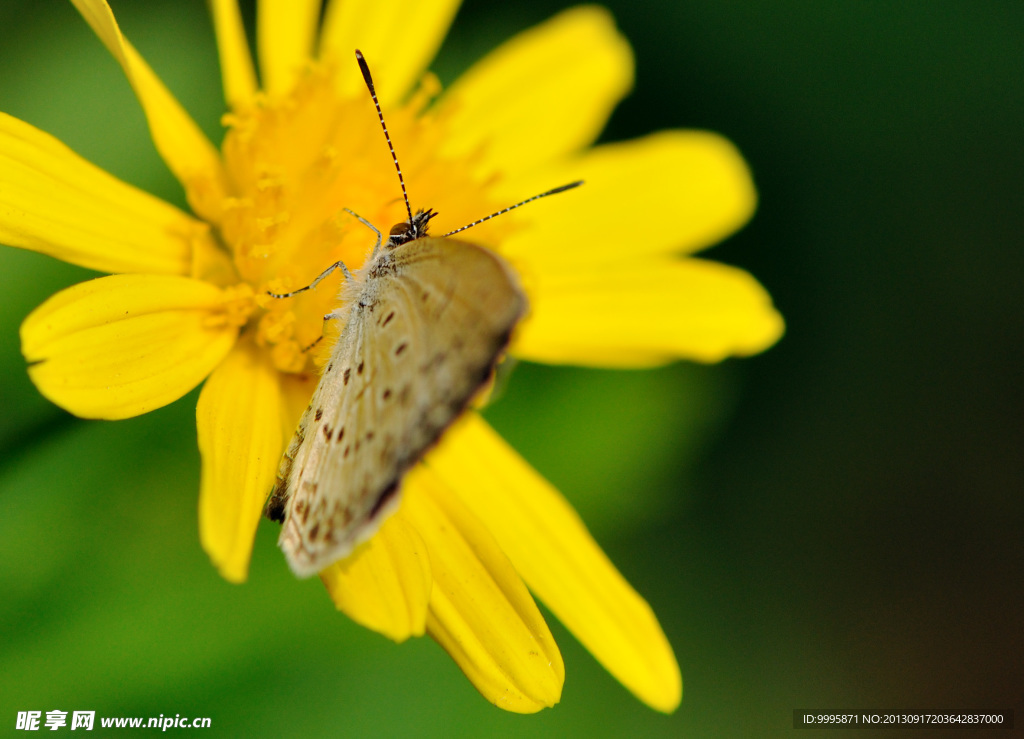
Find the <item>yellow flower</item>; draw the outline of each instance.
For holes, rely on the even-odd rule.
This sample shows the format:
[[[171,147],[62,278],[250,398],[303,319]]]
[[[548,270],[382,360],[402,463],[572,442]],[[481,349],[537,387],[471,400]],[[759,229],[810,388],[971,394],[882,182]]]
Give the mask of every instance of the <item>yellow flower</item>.
[[[205,380],[196,414],[202,461],[200,520],[202,544],[225,579],[244,581],[257,524],[281,454],[316,383],[316,358],[304,353],[336,299],[338,280],[290,300],[271,300],[266,291],[294,289],[340,258],[355,270],[367,254],[366,230],[341,209],[347,206],[383,228],[405,219],[392,165],[352,52],[358,46],[370,61],[414,204],[439,210],[434,230],[441,233],[552,186],[583,178],[585,188],[536,203],[474,229],[470,240],[499,252],[519,274],[531,307],[509,351],[522,360],[640,368],[683,358],[709,361],[761,351],[782,335],[782,321],[759,283],[740,270],[686,256],[730,234],[751,216],[756,196],[744,161],[728,142],[711,133],[666,131],[635,141],[588,148],[633,80],[631,51],[604,9],[574,8],[500,46],[445,92],[425,70],[456,11],[456,0],[334,0],[319,27],[319,0],[260,0],[256,33],[263,89],[259,89],[235,0],[211,0],[228,107],[227,133],[219,153],[121,33],[104,0],[72,1],[121,65],[145,112],[156,147],[185,190],[191,215],[113,178],[25,122],[0,114],[0,241],[111,274],[61,291],[27,317],[20,335],[31,378],[47,398],[83,418],[126,418],[169,404]],[[610,563],[566,501],[474,412],[468,412],[405,479],[403,505],[367,545],[320,575],[336,605],[356,621],[397,641],[427,632],[447,650],[484,697],[508,711],[531,712],[558,702],[565,673],[560,654],[527,585],[619,681],[654,709],[671,712],[681,700],[680,670],[653,613]]]

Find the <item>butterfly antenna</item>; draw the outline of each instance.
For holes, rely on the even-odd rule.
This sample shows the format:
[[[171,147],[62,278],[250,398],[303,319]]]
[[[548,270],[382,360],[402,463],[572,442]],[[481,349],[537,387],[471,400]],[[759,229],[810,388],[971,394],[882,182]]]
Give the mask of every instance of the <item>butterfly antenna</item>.
[[[356,49],[355,53],[357,61],[374,104],[397,172],[409,218],[409,223],[413,222],[413,216],[403,176],[382,112],[375,90],[370,71],[365,59],[360,50]]]
[[[489,215],[443,235],[444,238],[465,230],[522,206],[535,200],[576,188],[584,183],[580,180],[550,190],[533,196],[527,199],[493,213]]]

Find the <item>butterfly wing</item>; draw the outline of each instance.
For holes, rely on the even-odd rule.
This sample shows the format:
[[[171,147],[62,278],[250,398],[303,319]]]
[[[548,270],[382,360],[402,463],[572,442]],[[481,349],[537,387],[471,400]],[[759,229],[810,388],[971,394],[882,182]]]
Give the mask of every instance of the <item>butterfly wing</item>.
[[[346,296],[349,308],[346,324],[282,465],[280,479],[268,506],[268,516],[285,519],[279,543],[295,573],[303,577],[313,574],[342,557],[374,533],[395,503],[401,477],[464,409],[489,376],[526,304],[509,268],[490,251],[452,239],[420,238],[392,249],[367,266]]]

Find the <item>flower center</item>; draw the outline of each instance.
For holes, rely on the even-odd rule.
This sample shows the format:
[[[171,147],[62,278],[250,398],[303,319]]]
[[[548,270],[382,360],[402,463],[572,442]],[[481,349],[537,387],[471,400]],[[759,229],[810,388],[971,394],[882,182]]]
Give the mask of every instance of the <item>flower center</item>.
[[[277,98],[261,95],[251,107],[224,117],[229,128],[222,151],[233,194],[224,204],[221,237],[230,250],[239,276],[254,289],[259,307],[254,324],[257,342],[269,349],[275,366],[286,373],[310,370],[314,352],[305,350],[324,333],[322,317],[336,308],[342,277],[340,269],[312,290],[284,299],[271,298],[266,292],[284,293],[305,287],[334,262],[343,261],[352,273],[360,268],[375,244],[376,235],[343,209],[348,208],[376,226],[386,237],[391,226],[408,218],[394,167],[370,97],[341,98],[335,93],[334,76],[327,65],[310,65],[290,94]],[[444,126],[423,111],[438,85],[430,77],[404,106],[384,110],[414,208],[448,208],[453,218],[466,217],[466,221],[453,223],[445,218],[437,236],[495,209],[472,174],[470,162],[442,160],[435,155]]]

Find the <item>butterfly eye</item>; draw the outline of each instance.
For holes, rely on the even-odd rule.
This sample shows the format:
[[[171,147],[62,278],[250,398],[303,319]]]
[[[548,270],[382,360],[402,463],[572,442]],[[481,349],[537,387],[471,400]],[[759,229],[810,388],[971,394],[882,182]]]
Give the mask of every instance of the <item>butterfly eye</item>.
[[[393,226],[390,230],[389,235],[394,236],[398,236],[407,234],[411,228],[410,224],[407,222],[402,222]]]

